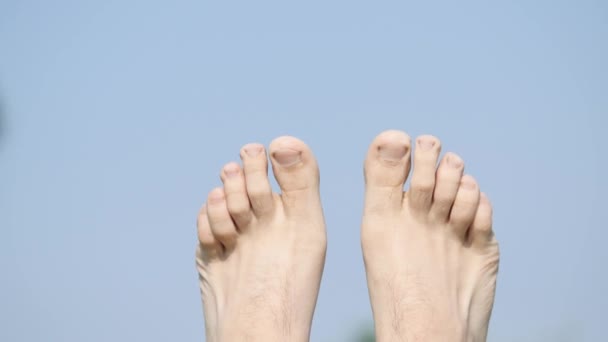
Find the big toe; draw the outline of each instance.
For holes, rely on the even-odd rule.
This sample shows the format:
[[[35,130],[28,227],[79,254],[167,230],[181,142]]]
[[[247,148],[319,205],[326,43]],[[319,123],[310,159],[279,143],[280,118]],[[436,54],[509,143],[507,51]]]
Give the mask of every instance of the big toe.
[[[371,210],[373,211],[386,209],[387,205],[393,208],[400,207],[403,195],[403,187],[410,170],[410,153],[411,139],[406,133],[394,130],[390,130],[381,133],[374,139],[369,148],[365,162],[366,204],[366,210]]]
[[[305,212],[310,209],[309,205],[313,204],[319,207],[319,171],[317,162],[310,148],[302,141],[296,138],[288,136],[284,136],[276,139],[270,144],[270,153],[273,172],[282,193],[281,195],[288,210],[297,210]]]

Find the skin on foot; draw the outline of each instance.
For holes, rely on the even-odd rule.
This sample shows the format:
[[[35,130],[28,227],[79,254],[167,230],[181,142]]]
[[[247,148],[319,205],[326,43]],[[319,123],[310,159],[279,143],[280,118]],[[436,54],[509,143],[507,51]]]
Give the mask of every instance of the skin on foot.
[[[404,132],[386,131],[378,136],[370,146],[365,163],[366,195],[362,229],[362,246],[369,290],[376,328],[377,341],[485,341],[494,298],[500,250],[492,232],[492,208],[488,199],[480,190],[474,178],[464,174],[464,161],[454,153],[446,153],[437,166],[440,153],[440,141],[432,136],[422,136],[416,139],[410,188],[404,193],[403,188],[411,167],[411,139]]]
[[[326,254],[326,233],[319,193],[319,174],[317,164],[311,150],[300,140],[290,137],[281,137],[271,143],[269,153],[274,175],[281,189],[281,194],[273,193],[268,178],[268,158],[263,145],[250,143],[241,149],[242,168],[238,163],[228,163],[221,171],[222,186],[211,191],[198,216],[198,232],[199,244],[196,255],[205,319],[207,341],[214,342],[237,341],[308,341]]]

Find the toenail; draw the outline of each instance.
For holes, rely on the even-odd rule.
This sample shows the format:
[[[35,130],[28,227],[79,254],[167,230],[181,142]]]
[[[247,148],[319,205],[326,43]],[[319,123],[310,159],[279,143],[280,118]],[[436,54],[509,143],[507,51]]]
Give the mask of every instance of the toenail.
[[[273,157],[281,166],[286,167],[294,165],[300,162],[301,158],[301,151],[298,151],[290,149],[284,149],[273,152]]]
[[[455,168],[459,168],[463,165],[463,161],[458,157],[453,155],[449,155],[446,157],[448,165]]]
[[[378,150],[379,156],[384,160],[393,162],[400,161],[406,154],[408,150],[408,146],[400,146],[390,145],[388,146],[380,146]]]
[[[228,178],[232,178],[236,177],[239,173],[239,168],[235,165],[229,165],[224,168],[224,172],[225,174]]]
[[[468,181],[461,181],[461,186],[466,189],[475,189],[476,185],[474,182]]]
[[[216,203],[218,203],[224,200],[225,197],[223,192],[221,191],[212,191],[209,196],[209,202]]]
[[[254,146],[246,146],[244,149],[244,150],[248,156],[252,157],[256,157],[257,156],[263,151],[263,148],[264,147],[252,145]]]
[[[427,151],[434,147],[435,145],[435,141],[428,139],[424,138],[422,139],[418,139],[418,144],[422,151]]]

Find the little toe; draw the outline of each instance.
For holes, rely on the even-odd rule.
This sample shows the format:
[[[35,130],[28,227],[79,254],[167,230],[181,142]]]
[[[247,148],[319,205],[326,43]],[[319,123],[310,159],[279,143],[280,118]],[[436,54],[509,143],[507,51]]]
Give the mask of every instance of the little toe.
[[[239,231],[243,231],[248,225],[252,218],[252,214],[251,207],[247,193],[245,178],[243,171],[237,163],[231,162],[233,163],[226,164],[222,170],[221,176],[224,186],[227,208],[230,215],[236,224]]]
[[[214,258],[218,256],[222,249],[220,242],[215,238],[211,230],[208,218],[207,211],[207,206],[203,205],[199,213],[197,220],[197,226],[199,245],[197,249],[197,260],[201,260],[205,258]]]
[[[237,238],[237,230],[228,210],[224,190],[221,188],[216,188],[209,193],[207,204],[207,213],[209,218],[209,222],[211,230],[215,239],[222,243],[225,249],[230,250],[235,246]]]
[[[491,241],[493,236],[492,223],[492,219],[493,211],[492,206],[487,196],[483,193],[481,193],[478,207],[472,224],[469,230],[469,240],[473,246],[477,246],[484,247]]]
[[[241,151],[241,157],[243,164],[247,193],[252,208],[255,215],[263,215],[271,211],[274,207],[274,201],[271,186],[268,179],[268,163],[266,153],[263,145],[255,143],[244,146]]]
[[[435,186],[431,210],[432,216],[441,221],[447,221],[451,209],[455,200],[463,173],[464,169],[464,162],[459,156],[453,153],[447,153],[443,158],[437,170],[436,175]]]
[[[401,207],[403,196],[403,187],[409,173],[411,164],[410,155],[411,139],[406,133],[394,130],[390,130],[381,133],[374,139],[369,148],[364,166],[366,190],[365,201],[365,210],[375,212],[389,210],[393,210]]]
[[[472,224],[476,214],[480,197],[479,187],[475,179],[469,175],[464,175],[461,179],[457,194],[450,215],[450,222],[457,235],[464,237],[468,229]]]
[[[414,156],[414,164],[411,185],[407,195],[410,208],[420,212],[427,212],[430,208],[432,201],[433,194],[435,186],[435,177],[437,162],[441,149],[441,143],[439,139],[430,135],[424,135],[416,138],[416,148]]]
[[[309,147],[302,141],[294,137],[284,136],[276,139],[271,143],[269,148],[274,175],[281,190],[281,196],[287,213],[303,214],[320,212],[319,179],[319,171],[317,163],[313,154]]]

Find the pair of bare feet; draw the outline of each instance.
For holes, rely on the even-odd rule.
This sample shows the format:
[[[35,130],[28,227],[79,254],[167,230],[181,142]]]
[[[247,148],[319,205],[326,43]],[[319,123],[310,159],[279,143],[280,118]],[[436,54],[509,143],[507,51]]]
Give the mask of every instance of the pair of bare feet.
[[[492,208],[486,196],[481,193],[474,177],[463,175],[464,163],[456,154],[447,153],[437,165],[440,153],[440,141],[431,135],[416,138],[410,189],[404,193],[404,184],[410,171],[412,143],[406,133],[388,130],[374,139],[365,159],[365,177],[366,189],[361,238],[377,341],[485,341],[493,302],[499,257],[498,246],[492,232]],[[281,194],[273,193],[268,178],[268,158],[262,144],[248,144],[241,149],[242,168],[238,163],[227,164],[221,172],[223,187],[212,190],[198,217],[198,237],[197,262],[204,308],[207,342],[239,341],[308,341],[326,254],[326,232],[319,192],[319,171],[313,154],[303,142],[293,137],[280,137],[270,144],[269,153],[274,175],[281,189]]]

